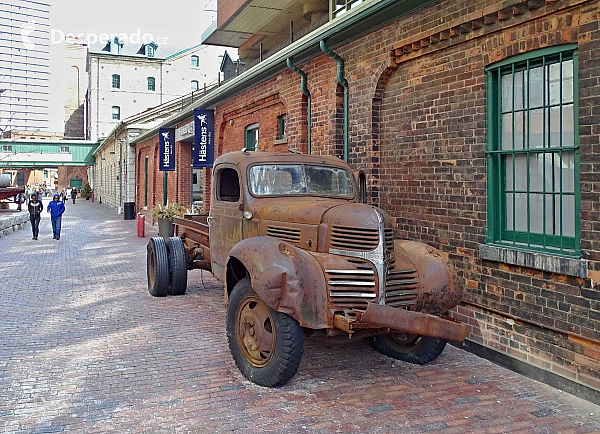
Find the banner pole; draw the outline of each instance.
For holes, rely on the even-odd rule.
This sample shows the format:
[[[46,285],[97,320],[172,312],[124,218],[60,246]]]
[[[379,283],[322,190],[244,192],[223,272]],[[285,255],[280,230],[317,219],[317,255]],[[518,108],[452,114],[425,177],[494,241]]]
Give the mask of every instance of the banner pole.
[[[167,206],[167,197],[168,179],[168,171],[164,171],[164,176],[163,195],[163,205]]]

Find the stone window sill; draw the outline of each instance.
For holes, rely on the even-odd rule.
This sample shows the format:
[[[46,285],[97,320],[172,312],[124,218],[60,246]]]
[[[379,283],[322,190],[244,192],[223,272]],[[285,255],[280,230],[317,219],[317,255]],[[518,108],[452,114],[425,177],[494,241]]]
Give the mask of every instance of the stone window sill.
[[[273,143],[274,145],[287,144],[288,141],[286,137],[279,139],[274,139]]]
[[[479,245],[479,255],[481,259],[504,263],[514,265],[560,274],[583,278],[587,278],[587,264],[585,260],[580,259],[557,256],[545,253],[529,252],[510,247],[485,244]]]

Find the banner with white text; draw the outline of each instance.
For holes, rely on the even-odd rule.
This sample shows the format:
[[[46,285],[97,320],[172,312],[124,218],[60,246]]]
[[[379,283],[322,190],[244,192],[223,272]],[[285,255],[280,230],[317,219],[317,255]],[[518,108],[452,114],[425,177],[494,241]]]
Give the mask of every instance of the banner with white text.
[[[169,128],[159,128],[159,171],[175,171],[175,155],[174,151],[175,145],[175,129]]]
[[[194,109],[194,127],[195,133],[194,148],[192,166],[195,168],[212,167],[214,162],[214,110]]]

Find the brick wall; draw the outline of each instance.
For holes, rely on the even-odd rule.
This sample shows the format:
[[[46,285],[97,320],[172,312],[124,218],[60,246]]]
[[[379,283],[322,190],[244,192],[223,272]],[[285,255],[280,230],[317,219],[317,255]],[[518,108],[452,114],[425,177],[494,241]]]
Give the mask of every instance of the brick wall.
[[[87,175],[87,167],[83,166],[58,166],[58,177],[57,181],[56,186],[58,192],[62,191],[63,188],[70,188],[70,179],[83,179],[83,186],[88,182]]]
[[[387,210],[395,220],[397,237],[423,241],[451,254],[465,291],[464,302],[453,314],[471,325],[470,340],[600,390],[600,256],[600,180],[598,176],[599,134],[600,72],[593,62],[600,50],[599,1],[561,1],[532,4],[513,2],[476,1],[468,3],[442,1],[370,34],[334,50],[345,59],[345,71],[350,87],[350,164],[369,173],[369,200]],[[479,246],[486,241],[486,110],[484,69],[487,65],[519,53],[566,43],[578,43],[581,205],[581,234],[582,260],[588,260],[589,278],[584,279],[479,259]],[[288,70],[217,106],[218,154],[240,149],[244,142],[244,126],[259,121],[261,133],[260,150],[274,151],[294,146],[306,151],[306,120],[297,75]],[[307,75],[313,102],[312,143],[314,153],[341,156],[341,92],[335,80],[336,63],[324,54],[298,65]],[[271,136],[276,116],[284,110],[288,117],[288,143],[274,146]]]

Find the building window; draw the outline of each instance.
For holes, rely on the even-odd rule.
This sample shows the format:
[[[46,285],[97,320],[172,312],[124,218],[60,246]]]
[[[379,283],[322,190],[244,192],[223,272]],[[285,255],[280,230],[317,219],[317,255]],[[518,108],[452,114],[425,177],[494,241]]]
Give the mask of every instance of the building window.
[[[114,38],[111,42],[110,40],[110,52],[114,54],[120,54],[122,44],[118,38]]]
[[[245,132],[245,149],[249,151],[258,151],[259,135],[259,125],[257,122],[256,124],[252,124],[246,127]]]
[[[347,12],[361,4],[373,0],[330,0],[330,5],[331,19],[336,18],[341,16]]]
[[[13,148],[12,145],[3,145],[2,147],[2,151],[5,152],[12,152]]]
[[[116,74],[113,74],[112,77],[112,88],[120,89],[120,75]]]
[[[486,69],[488,125],[488,242],[511,246],[522,249],[540,251],[572,256],[579,256],[579,168],[577,82],[577,54],[572,45],[545,49],[517,56]]]
[[[195,91],[197,91],[199,88],[199,82],[196,80],[192,80],[191,83],[191,88],[192,92]]]
[[[277,117],[277,139],[284,139],[286,136],[286,114],[283,114]]]
[[[70,151],[69,147],[63,147],[65,146],[61,147],[60,148],[60,152],[63,153],[69,153]]]
[[[191,58],[191,66],[194,67],[198,67],[199,65],[199,57],[195,55],[192,55]]]
[[[153,77],[148,77],[147,79],[147,83],[148,91],[155,91],[155,78]]]
[[[120,107],[118,106],[112,106],[112,119],[115,120],[120,120]]]
[[[147,53],[147,57],[153,58],[154,56],[155,58],[155,50],[153,46],[151,45],[147,45],[146,49]]]

